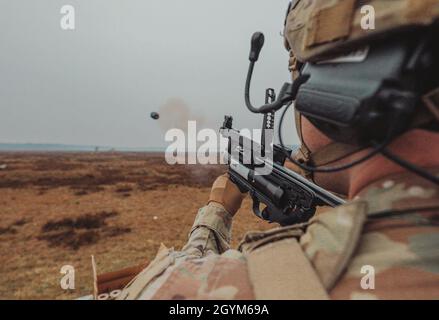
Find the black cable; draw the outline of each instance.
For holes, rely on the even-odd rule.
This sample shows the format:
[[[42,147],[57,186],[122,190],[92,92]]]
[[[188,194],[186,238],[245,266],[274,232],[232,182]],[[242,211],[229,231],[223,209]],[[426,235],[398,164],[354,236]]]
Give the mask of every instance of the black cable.
[[[292,83],[284,83],[280,91],[277,99],[271,103],[267,103],[257,108],[254,107],[251,102],[250,95],[251,82],[253,75],[255,64],[252,60],[249,66],[245,87],[245,103],[249,111],[253,113],[262,114],[266,114],[271,112],[275,112],[279,110],[290,102],[294,100],[301,85],[308,81],[310,75],[301,75]]]
[[[379,219],[392,217],[396,217],[404,215],[416,214],[422,212],[435,212],[436,215],[439,214],[439,206],[432,206],[430,207],[417,207],[398,210],[392,209],[377,212],[369,213],[368,216],[368,220],[377,220]],[[439,225],[439,219],[436,223],[436,221],[432,221],[428,218],[429,225]]]
[[[255,62],[250,62],[245,87],[245,102],[248,109],[253,113],[259,113],[259,110],[253,107],[250,100],[250,93],[251,81],[254,69]]]
[[[362,158],[345,165],[337,167],[318,168],[309,166],[299,162],[291,157],[289,153],[286,151],[285,152],[290,161],[302,169],[310,172],[331,173],[343,171],[358,165],[374,157],[380,153],[388,159],[406,169],[431,182],[439,186],[439,178],[399,157],[389,152],[386,148],[390,143],[392,139],[386,139],[383,143],[371,142],[375,147],[369,154]],[[281,116],[278,131],[278,135],[280,144],[283,150],[286,150],[282,136],[282,127],[285,116],[292,104],[291,101],[286,107]],[[391,132],[388,136],[392,136]]]
[[[348,164],[337,167],[330,167],[322,168],[312,167],[299,162],[293,158],[285,150],[285,154],[289,159],[289,160],[302,169],[306,171],[312,172],[329,173],[333,173],[343,171],[349,169],[362,163],[374,157],[380,153],[389,145],[391,141],[390,139],[386,139],[385,141],[377,146],[367,155],[362,158],[352,162]],[[278,136],[280,144],[283,150],[287,149],[286,148],[283,142],[282,133],[282,127],[285,115],[293,103],[291,101],[286,107],[281,116],[278,131]]]
[[[382,155],[384,156],[393,162],[404,168],[433,183],[437,185],[439,185],[439,178],[435,176],[415,165],[399,157],[385,149],[381,150]]]

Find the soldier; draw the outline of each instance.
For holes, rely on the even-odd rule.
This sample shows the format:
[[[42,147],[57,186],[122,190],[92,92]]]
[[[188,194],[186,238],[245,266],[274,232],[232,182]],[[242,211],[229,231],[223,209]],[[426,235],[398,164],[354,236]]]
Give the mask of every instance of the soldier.
[[[435,299],[439,297],[439,186],[379,155],[341,172],[305,174],[319,185],[334,192],[345,195],[350,201],[345,205],[319,213],[307,223],[263,232],[249,233],[236,251],[230,248],[232,220],[241,205],[244,196],[225,174],[214,182],[208,204],[199,210],[187,243],[180,252],[162,246],[153,262],[135,278],[122,292],[118,299]],[[295,79],[300,71],[299,65],[338,45],[342,38],[344,42],[368,39],[361,30],[360,7],[350,0],[326,1],[300,0],[291,6],[286,25],[286,43],[291,55],[290,68]],[[424,104],[418,108],[430,108],[429,119],[400,133],[388,147],[390,151],[434,176],[439,177],[438,90],[431,88],[425,94]],[[353,162],[370,153],[368,148],[345,149],[331,148],[336,142],[307,118],[298,113],[297,125],[303,145],[297,156],[303,162],[313,161],[316,166],[338,166]],[[439,15],[439,1],[398,0],[391,1],[368,1],[375,9],[378,29],[372,32],[381,36],[394,29],[411,24],[431,25]],[[322,157],[322,150],[333,150]],[[325,161],[316,161],[317,155]]]

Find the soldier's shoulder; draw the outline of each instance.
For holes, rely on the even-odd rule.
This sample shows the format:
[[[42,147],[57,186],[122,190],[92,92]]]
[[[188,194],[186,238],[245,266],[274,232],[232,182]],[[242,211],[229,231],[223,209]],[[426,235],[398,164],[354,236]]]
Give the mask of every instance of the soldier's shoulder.
[[[332,298],[353,299],[430,299],[439,296],[439,287],[430,285],[439,281],[439,227],[437,223],[439,215],[439,193],[437,187],[421,179],[414,178],[394,177],[373,184],[361,193],[360,202],[366,203],[367,207],[366,213],[367,217],[363,226],[361,235],[344,273],[332,292]]]
[[[377,181],[360,192],[357,198],[366,201],[369,207],[368,211],[372,214],[376,212],[405,210],[410,209],[414,210],[429,207],[439,206],[439,187],[421,178],[410,175],[400,175],[394,177]]]

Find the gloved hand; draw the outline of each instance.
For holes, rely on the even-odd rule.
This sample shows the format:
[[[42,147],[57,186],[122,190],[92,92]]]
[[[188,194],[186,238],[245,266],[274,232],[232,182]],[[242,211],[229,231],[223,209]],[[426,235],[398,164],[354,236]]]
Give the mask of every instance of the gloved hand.
[[[222,205],[226,210],[229,213],[234,216],[241,206],[242,202],[246,195],[245,193],[241,193],[239,189],[230,179],[228,174],[224,174],[216,179],[216,180],[213,184],[208,204],[212,202]]]

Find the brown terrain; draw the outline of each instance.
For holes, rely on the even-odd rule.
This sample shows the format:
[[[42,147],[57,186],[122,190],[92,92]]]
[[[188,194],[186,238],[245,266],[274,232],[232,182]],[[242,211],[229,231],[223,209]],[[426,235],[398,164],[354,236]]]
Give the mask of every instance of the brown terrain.
[[[225,167],[209,165],[205,166],[167,165],[162,155],[142,153],[0,153],[0,299],[71,299],[92,293],[93,287],[91,255],[95,256],[98,273],[105,273],[144,263],[153,259],[161,243],[179,249],[184,245],[197,210],[206,203],[212,182],[225,171]],[[246,231],[269,229],[270,225],[258,219],[251,213],[250,202],[246,200],[234,223],[233,246],[241,240]],[[65,265],[72,265],[75,269],[75,290],[65,291],[60,288],[61,268]]]

